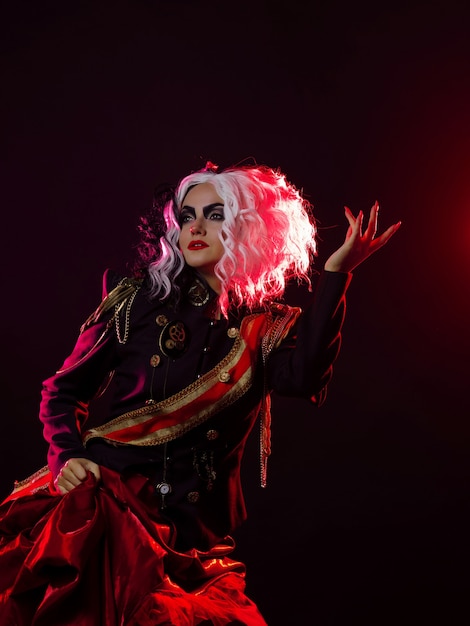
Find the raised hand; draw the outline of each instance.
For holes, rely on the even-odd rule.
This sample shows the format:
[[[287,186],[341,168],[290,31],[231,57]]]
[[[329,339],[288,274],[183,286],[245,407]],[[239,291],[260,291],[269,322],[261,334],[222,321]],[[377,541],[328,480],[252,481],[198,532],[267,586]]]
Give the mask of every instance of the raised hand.
[[[369,221],[363,234],[362,230],[364,215],[362,211],[355,217],[347,206],[345,209],[345,214],[349,223],[349,227],[344,242],[328,259],[325,264],[325,270],[335,272],[350,272],[367,258],[388,242],[391,237],[395,234],[401,225],[401,221],[391,226],[380,236],[376,237],[379,206],[376,201],[370,210]]]

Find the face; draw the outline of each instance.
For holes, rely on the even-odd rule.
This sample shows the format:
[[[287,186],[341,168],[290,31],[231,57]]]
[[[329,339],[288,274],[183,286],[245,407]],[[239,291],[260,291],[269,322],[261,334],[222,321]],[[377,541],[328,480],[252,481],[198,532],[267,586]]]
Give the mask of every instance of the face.
[[[219,237],[224,219],[224,210],[223,201],[210,183],[201,183],[192,188],[187,194],[183,202],[179,217],[181,228],[179,244],[186,262],[189,266],[195,268],[208,282],[211,287],[217,289],[217,280],[214,274],[214,269],[224,252],[224,247]]]

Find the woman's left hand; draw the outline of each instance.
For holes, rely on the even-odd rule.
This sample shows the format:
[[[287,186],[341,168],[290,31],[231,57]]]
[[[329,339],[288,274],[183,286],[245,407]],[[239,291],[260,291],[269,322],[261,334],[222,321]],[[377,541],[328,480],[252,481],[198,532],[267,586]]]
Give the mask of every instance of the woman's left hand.
[[[361,210],[356,218],[347,206],[345,209],[345,214],[349,223],[349,227],[343,245],[334,252],[328,259],[325,264],[325,270],[335,272],[350,272],[367,258],[387,243],[392,236],[396,233],[402,223],[399,222],[391,226],[381,235],[376,237],[378,214],[379,206],[377,201],[371,208],[368,224],[364,234],[362,234],[362,228],[364,215]]]

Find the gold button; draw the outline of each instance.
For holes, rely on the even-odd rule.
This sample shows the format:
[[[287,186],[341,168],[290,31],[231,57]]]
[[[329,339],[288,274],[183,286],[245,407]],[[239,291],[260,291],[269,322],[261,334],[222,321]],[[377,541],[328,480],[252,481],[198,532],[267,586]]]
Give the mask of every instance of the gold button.
[[[219,433],[218,431],[214,429],[211,429],[207,431],[206,435],[207,439],[211,441],[216,439],[219,437]]]
[[[161,314],[156,317],[156,321],[157,325],[164,327],[168,322],[168,318],[165,315]]]
[[[221,371],[218,376],[219,381],[222,382],[226,383],[230,381],[230,373],[226,371]]]
[[[228,337],[233,339],[236,338],[239,334],[239,329],[235,327],[230,327],[227,331],[227,333]]]
[[[150,364],[152,367],[156,367],[160,364],[161,358],[158,354],[154,354],[150,359]]]
[[[192,503],[196,503],[198,501],[200,497],[200,493],[197,491],[192,491],[187,494],[187,500]]]

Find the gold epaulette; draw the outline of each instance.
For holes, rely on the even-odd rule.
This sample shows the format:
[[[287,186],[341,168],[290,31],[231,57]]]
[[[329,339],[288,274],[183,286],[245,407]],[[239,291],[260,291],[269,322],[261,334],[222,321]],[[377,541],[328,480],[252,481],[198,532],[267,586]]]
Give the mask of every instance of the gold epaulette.
[[[97,322],[102,315],[114,307],[118,306],[118,310],[120,309],[128,298],[139,289],[143,281],[126,277],[125,276],[118,284],[102,301],[95,311],[91,314],[80,328],[80,332],[82,332],[89,326]]]

